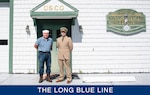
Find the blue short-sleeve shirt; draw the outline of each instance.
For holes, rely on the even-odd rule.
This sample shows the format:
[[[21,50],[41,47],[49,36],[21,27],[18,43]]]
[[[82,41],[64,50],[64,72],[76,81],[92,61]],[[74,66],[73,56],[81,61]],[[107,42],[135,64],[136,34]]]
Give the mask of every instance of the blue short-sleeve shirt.
[[[39,37],[41,38],[38,38],[35,44],[38,46],[38,51],[46,52],[50,52],[51,51],[51,47],[53,43],[53,42],[52,38],[45,39],[44,37]]]

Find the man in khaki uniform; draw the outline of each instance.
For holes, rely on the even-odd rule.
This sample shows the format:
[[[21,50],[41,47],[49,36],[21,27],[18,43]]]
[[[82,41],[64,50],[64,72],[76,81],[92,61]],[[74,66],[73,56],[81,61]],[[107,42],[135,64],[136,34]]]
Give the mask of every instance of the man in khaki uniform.
[[[60,75],[58,80],[55,82],[60,82],[64,80],[64,66],[65,66],[67,78],[67,83],[71,83],[72,79],[72,76],[70,64],[70,54],[73,48],[73,46],[72,41],[70,37],[66,36],[66,34],[68,31],[69,30],[65,27],[61,27],[60,30],[62,36],[57,39],[58,56],[58,62],[60,71]]]

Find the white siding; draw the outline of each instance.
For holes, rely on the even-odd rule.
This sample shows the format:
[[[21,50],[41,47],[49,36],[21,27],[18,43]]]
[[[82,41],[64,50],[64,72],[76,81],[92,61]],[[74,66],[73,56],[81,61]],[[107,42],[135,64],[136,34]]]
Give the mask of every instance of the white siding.
[[[78,9],[79,11],[79,15],[77,19],[77,24],[82,25],[83,31],[82,37],[82,41],[77,43],[74,43],[74,49],[72,55],[73,72],[79,72],[88,73],[97,72],[101,73],[106,72],[110,73],[111,72],[150,72],[150,19],[150,1],[148,0],[93,0],[95,1],[89,0],[64,0],[67,2]],[[121,36],[110,32],[106,32],[106,27],[107,25],[106,20],[106,16],[109,12],[113,12],[119,9],[131,9],[135,10],[139,12],[143,12],[146,17],[146,28],[147,28],[146,32],[143,32],[135,35],[129,36]],[[74,40],[78,38],[77,36],[73,36],[73,40]],[[77,33],[72,33],[74,34],[78,34],[76,30],[72,30]]]
[[[0,40],[8,40],[9,41],[9,3],[0,3]],[[8,45],[0,45],[0,51],[1,49],[0,54],[0,72],[7,73],[9,72],[9,55],[8,57],[9,53],[9,42],[8,44]]]
[[[97,72],[101,73],[106,72],[150,72],[150,10],[150,1],[148,0],[92,0],[64,0],[79,10],[79,14],[75,25],[72,26],[72,30],[74,45],[74,49],[72,53],[72,66],[73,72],[82,72],[87,73]],[[30,10],[45,0],[14,0],[14,32],[13,39],[14,37],[13,44],[13,73],[26,73],[31,72],[36,73],[37,59],[36,51],[33,47],[34,43],[36,40],[36,31],[33,22],[32,18],[30,16]],[[119,9],[131,9],[135,10],[139,12],[143,12],[146,17],[146,31],[135,35],[129,36],[121,36],[110,32],[106,32],[106,16],[109,12],[113,12]],[[29,37],[25,31],[26,25],[29,25],[31,33]],[[79,33],[79,25],[82,25],[83,33]]]
[[[42,0],[14,0],[14,28],[13,33],[14,31],[13,37],[14,41],[13,39],[13,73],[36,73],[37,71],[37,56],[36,51],[33,46],[36,40],[36,32],[32,18],[30,16],[30,10],[42,2],[44,1]],[[27,25],[29,25],[30,31],[30,35],[27,34],[25,29]]]

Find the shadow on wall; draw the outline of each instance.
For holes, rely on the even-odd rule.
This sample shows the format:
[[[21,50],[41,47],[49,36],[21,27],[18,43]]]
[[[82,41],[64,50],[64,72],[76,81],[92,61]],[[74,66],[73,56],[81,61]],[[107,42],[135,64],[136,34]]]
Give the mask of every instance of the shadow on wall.
[[[79,23],[77,19],[75,19],[75,25],[72,26],[72,39],[74,43],[81,43],[82,41],[83,30],[82,25],[79,25]]]

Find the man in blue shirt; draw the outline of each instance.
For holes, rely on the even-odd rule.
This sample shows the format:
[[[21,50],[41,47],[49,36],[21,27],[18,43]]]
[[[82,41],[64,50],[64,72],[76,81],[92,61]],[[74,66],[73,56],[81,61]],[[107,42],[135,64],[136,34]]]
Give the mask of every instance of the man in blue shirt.
[[[46,71],[47,75],[46,79],[48,82],[52,82],[51,78],[50,80],[51,66],[51,53],[53,40],[49,37],[49,30],[44,30],[42,31],[43,35],[42,37],[38,38],[34,46],[38,51],[39,55],[38,56],[40,65],[39,63],[39,72],[40,76],[39,83],[43,82],[43,78],[44,68],[44,62],[46,62]]]

